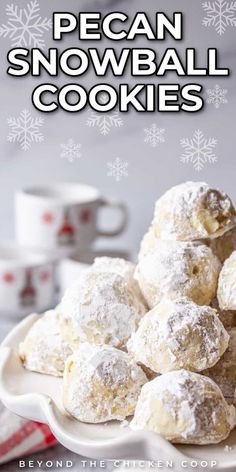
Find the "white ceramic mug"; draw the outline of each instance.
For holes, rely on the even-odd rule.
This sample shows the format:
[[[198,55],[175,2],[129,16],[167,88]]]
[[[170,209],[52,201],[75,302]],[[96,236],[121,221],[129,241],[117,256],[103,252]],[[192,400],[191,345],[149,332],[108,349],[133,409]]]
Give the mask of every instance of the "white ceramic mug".
[[[99,236],[113,237],[121,233],[125,228],[127,221],[127,214],[126,207],[122,203],[115,201],[102,198],[99,192],[96,188],[85,185],[77,184],[56,184],[49,187],[45,186],[29,188],[21,191],[16,194],[15,207],[16,239],[19,244],[26,246],[32,246],[42,248],[70,248],[77,247],[82,250],[89,248],[92,242]],[[105,206],[112,207],[118,210],[121,214],[120,221],[115,229],[102,230],[97,227],[98,213],[100,208]]]
[[[31,312],[40,312],[52,307],[55,301],[55,261],[49,256],[42,253],[17,246],[18,245],[0,244],[0,310],[1,316],[9,315],[15,318],[18,318]]]

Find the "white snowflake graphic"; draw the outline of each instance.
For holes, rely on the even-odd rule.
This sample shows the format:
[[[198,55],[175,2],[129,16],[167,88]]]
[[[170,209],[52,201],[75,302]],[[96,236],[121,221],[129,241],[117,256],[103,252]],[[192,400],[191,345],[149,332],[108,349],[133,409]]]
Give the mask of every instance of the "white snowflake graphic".
[[[49,30],[52,26],[52,22],[51,19],[41,17],[39,4],[37,0],[32,0],[27,4],[25,8],[19,8],[17,5],[11,4],[6,5],[6,14],[8,18],[7,23],[0,26],[0,37],[9,37],[12,42],[12,47],[35,47],[43,49],[45,47],[45,43],[43,37],[44,32]]]
[[[23,109],[18,117],[10,117],[6,120],[10,129],[7,139],[10,142],[18,142],[22,150],[27,151],[31,148],[32,143],[38,143],[43,142],[44,138],[43,134],[38,130],[44,123],[44,119],[40,117],[32,118],[30,111],[26,109]]]
[[[156,124],[152,124],[150,128],[145,128],[144,131],[145,135],[144,142],[150,144],[150,146],[155,147],[160,143],[166,142],[165,141],[165,129],[163,128],[158,128]]]
[[[221,88],[217,83],[213,89],[208,89],[207,92],[208,97],[207,99],[207,103],[212,104],[213,104],[216,109],[221,108],[219,107],[223,104],[227,104],[228,102],[226,95],[228,92],[228,90],[226,89]]]
[[[128,162],[123,161],[118,157],[112,162],[108,162],[107,165],[108,169],[107,176],[112,177],[118,182],[120,181],[122,177],[128,177]]]
[[[191,163],[196,171],[201,171],[205,165],[205,164],[210,163],[210,164],[215,163],[217,159],[216,155],[212,152],[213,148],[217,145],[217,140],[214,138],[205,138],[204,134],[200,130],[196,130],[194,133],[192,138],[184,138],[180,140],[181,146],[185,149],[185,153],[180,157],[181,162],[186,164]]]
[[[100,132],[103,136],[107,136],[109,133],[112,127],[120,127],[123,125],[123,121],[120,117],[118,112],[116,110],[112,113],[104,113],[92,111],[90,115],[86,122],[86,124],[90,127],[97,127]],[[105,94],[101,96],[101,103],[105,104],[107,100]]]
[[[236,1],[218,0],[213,1],[209,1],[202,3],[203,10],[207,13],[203,20],[202,24],[206,27],[214,27],[217,33],[220,35],[224,34],[228,26],[229,27],[236,27]]]
[[[81,144],[77,143],[79,144],[74,143],[74,141],[72,138],[68,140],[66,144],[61,144],[62,151],[60,155],[61,157],[66,159],[71,163],[72,163],[77,159],[81,158],[82,154],[81,153]]]

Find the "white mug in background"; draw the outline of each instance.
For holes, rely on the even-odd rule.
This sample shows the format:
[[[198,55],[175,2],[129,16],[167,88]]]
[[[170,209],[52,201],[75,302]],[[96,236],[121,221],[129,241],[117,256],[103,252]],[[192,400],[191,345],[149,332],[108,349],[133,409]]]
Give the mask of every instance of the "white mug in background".
[[[13,244],[3,244],[0,244],[0,310],[1,316],[10,316],[14,318],[19,318],[31,312],[40,312],[52,307],[55,301],[55,261],[48,256],[42,253],[23,248]]]
[[[15,200],[15,210],[16,240],[20,245],[42,248],[70,248],[77,247],[82,250],[89,248],[92,243],[99,236],[113,237],[121,233],[127,225],[127,211],[125,205],[119,202],[102,198],[99,192],[96,188],[85,185],[77,184],[56,184],[51,186],[33,187],[17,192]],[[120,222],[115,229],[107,230],[98,229],[97,224],[99,209],[106,206],[118,209],[121,214]]]

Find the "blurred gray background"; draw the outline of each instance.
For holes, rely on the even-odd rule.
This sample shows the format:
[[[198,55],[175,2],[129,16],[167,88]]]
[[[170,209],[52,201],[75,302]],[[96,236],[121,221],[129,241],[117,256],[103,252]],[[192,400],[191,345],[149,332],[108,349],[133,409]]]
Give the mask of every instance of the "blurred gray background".
[[[104,196],[111,196],[123,200],[128,205],[130,216],[129,227],[123,235],[116,239],[99,241],[98,246],[123,248],[136,252],[141,238],[150,222],[155,201],[160,194],[173,185],[186,180],[204,180],[226,190],[236,202],[235,173],[235,158],[236,136],[235,130],[236,88],[235,76],[236,66],[236,27],[228,26],[222,35],[217,34],[214,27],[204,27],[201,22],[206,15],[199,0],[135,0],[120,1],[84,0],[52,0],[48,2],[39,0],[41,16],[51,17],[52,12],[67,10],[76,14],[80,11],[101,11],[105,13],[112,10],[128,12],[131,17],[138,11],[146,11],[151,19],[156,11],[163,11],[170,14],[174,11],[182,11],[184,15],[184,41],[179,42],[169,39],[165,42],[147,42],[141,39],[132,43],[116,42],[117,51],[124,47],[152,47],[161,54],[166,47],[175,47],[182,52],[187,47],[197,47],[199,66],[206,64],[206,52],[208,47],[217,47],[219,51],[219,66],[231,68],[230,78],[193,78],[195,82],[201,83],[204,87],[204,95],[207,100],[206,90],[214,88],[216,84],[228,91],[226,97],[228,102],[217,108],[212,104],[206,104],[203,111],[196,113],[143,113],[131,112],[121,115],[123,127],[112,127],[107,136],[103,136],[97,127],[88,127],[86,122],[90,114],[89,108],[81,113],[71,114],[61,111],[49,114],[41,114],[31,105],[31,93],[34,87],[42,81],[63,84],[77,81],[88,88],[98,82],[92,70],[82,78],[75,79],[61,75],[57,78],[45,76],[33,79],[29,76],[19,79],[7,77],[6,72],[7,65],[6,58],[7,51],[13,46],[9,37],[1,38],[0,97],[1,101],[0,114],[1,131],[0,146],[1,171],[0,182],[0,199],[1,238],[13,238],[13,202],[15,190],[28,185],[45,183],[50,185],[54,181],[84,182],[99,187]],[[21,150],[19,143],[7,143],[8,128],[7,119],[10,115],[17,117],[24,108],[29,109],[34,117],[41,116],[45,121],[41,130],[44,135],[44,143],[34,144],[28,152]],[[191,138],[197,129],[201,130],[207,138],[214,137],[219,141],[214,151],[218,159],[216,163],[206,165],[201,172],[197,172],[191,164],[184,164],[179,160],[183,150],[179,140],[184,137]],[[82,157],[71,163],[61,157],[61,144],[65,143],[71,138],[81,145]],[[158,128],[165,128],[165,141],[153,147],[144,142],[144,128],[149,128],[154,122]],[[107,175],[108,170],[107,163],[113,161],[117,157],[128,164],[128,176],[117,181]],[[86,48],[85,42],[80,45],[76,32],[69,35],[59,45],[61,50],[72,46]],[[1,0],[1,22],[6,24],[7,18],[5,8],[9,1]],[[46,48],[59,46],[52,42],[50,30],[44,34]],[[168,74],[166,78],[167,82],[178,83],[178,79],[175,74]],[[98,45],[101,49],[115,45],[105,40]],[[134,85],[139,79],[124,77],[123,81]],[[111,215],[105,212],[102,219],[105,226]],[[18,4],[20,8],[25,7],[29,0],[21,0]],[[103,81],[112,84],[115,80],[108,75]],[[158,78],[149,78],[150,82],[158,83]],[[182,81],[191,83],[191,77]]]

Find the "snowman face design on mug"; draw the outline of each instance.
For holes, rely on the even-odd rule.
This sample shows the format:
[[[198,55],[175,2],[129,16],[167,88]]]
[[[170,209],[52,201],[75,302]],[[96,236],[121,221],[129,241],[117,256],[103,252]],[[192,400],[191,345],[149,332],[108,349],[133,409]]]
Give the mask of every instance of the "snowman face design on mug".
[[[55,291],[55,282],[54,275],[55,267],[54,260],[50,260],[47,255],[14,245],[0,246],[0,312],[17,317],[28,313],[31,311],[42,311],[51,307],[54,303]]]
[[[16,237],[19,244],[23,245],[48,248],[67,247],[77,247],[81,249],[88,249],[98,236],[113,237],[122,232],[126,226],[127,220],[127,214],[125,206],[119,202],[103,199],[96,188],[78,184],[59,184],[49,188],[45,187],[35,188],[22,191],[17,194],[15,207],[16,215]],[[106,206],[112,207],[120,212],[120,221],[117,228],[110,230],[102,230],[98,229],[98,219],[99,209]]]
[[[59,225],[57,221],[56,240],[56,244],[60,246],[75,246],[76,242],[79,237],[79,233],[81,225],[85,225],[92,221],[92,213],[87,207],[78,213],[78,225],[76,222],[74,217],[74,213],[73,209],[66,208],[62,213]],[[43,223],[49,227],[55,223],[56,223],[56,218],[52,212],[48,211],[43,213],[41,219]]]
[[[59,245],[73,245],[75,242],[75,227],[71,224],[69,211],[70,210],[66,209],[63,216],[63,220],[58,232],[57,233],[57,241]]]

